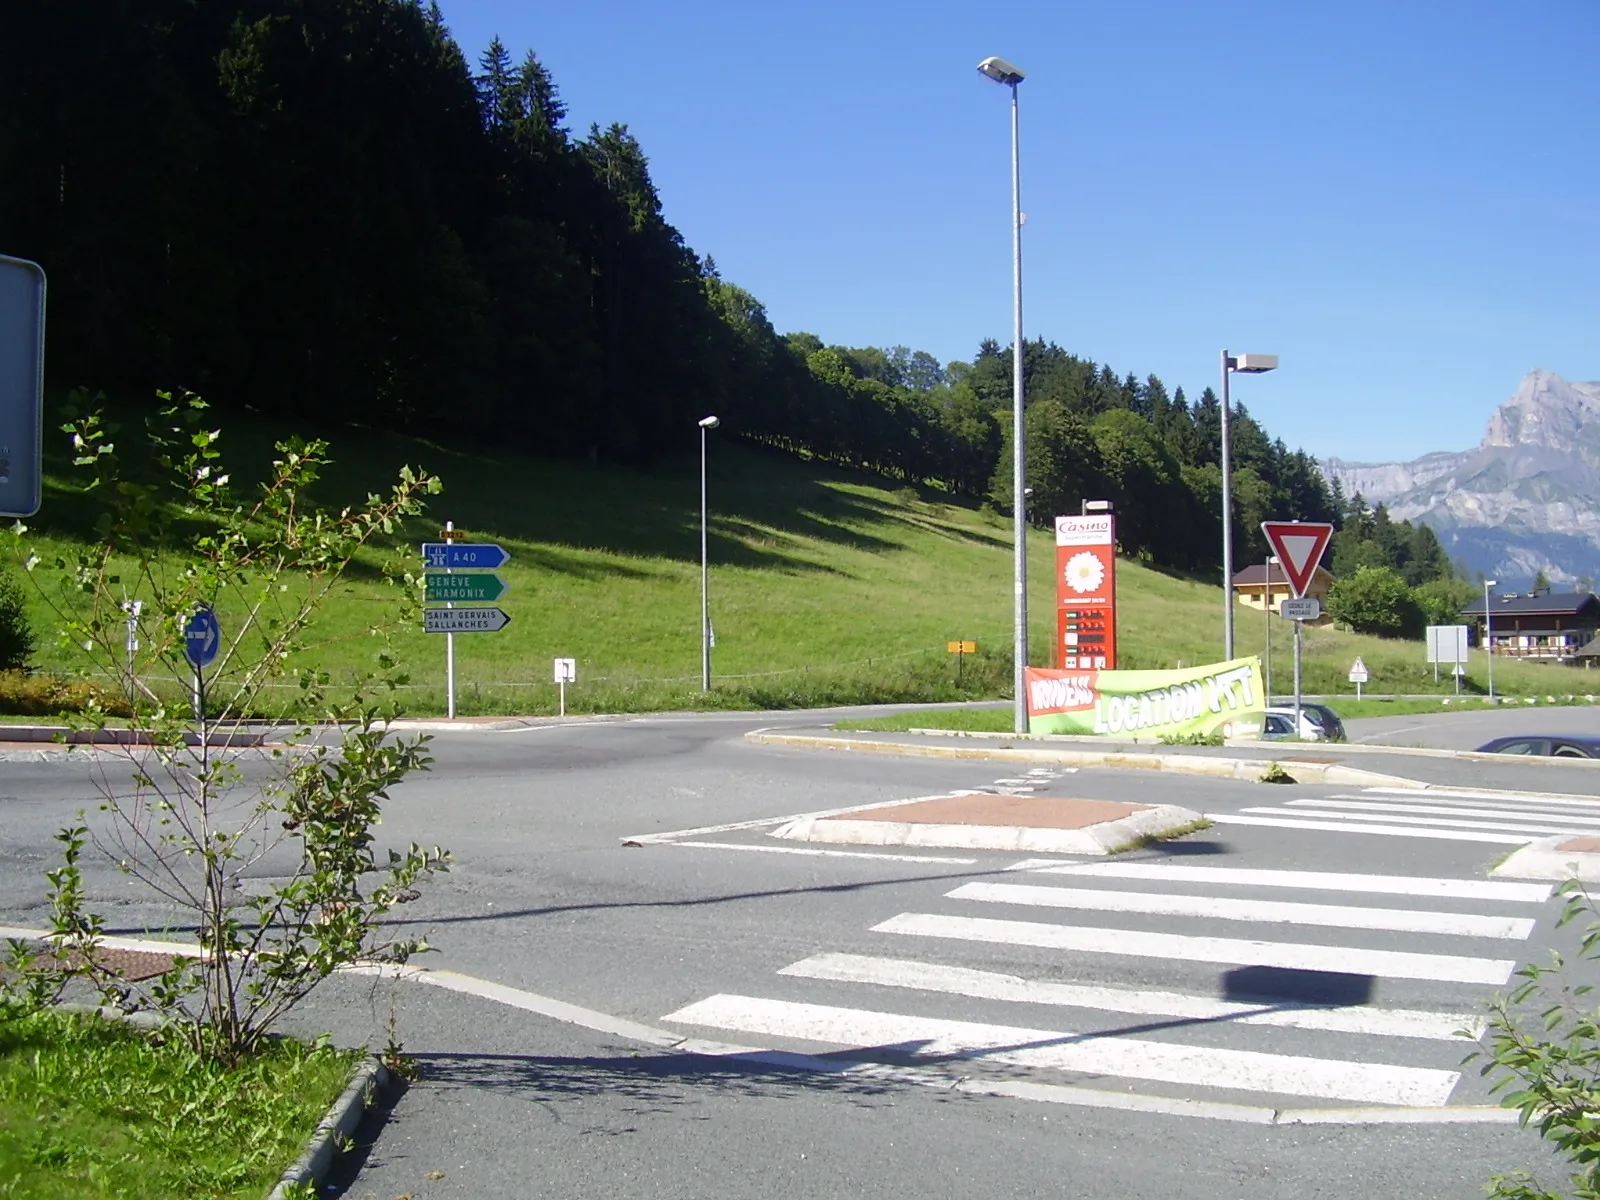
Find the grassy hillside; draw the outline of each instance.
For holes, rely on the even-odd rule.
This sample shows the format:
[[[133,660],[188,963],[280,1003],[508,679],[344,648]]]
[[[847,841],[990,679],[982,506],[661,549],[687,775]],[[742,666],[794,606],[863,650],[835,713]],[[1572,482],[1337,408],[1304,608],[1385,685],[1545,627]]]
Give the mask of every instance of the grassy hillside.
[[[699,462],[693,453],[648,474],[442,446],[373,431],[300,429],[330,438],[338,465],[325,483],[323,500],[340,504],[384,486],[403,462],[438,473],[446,487],[428,515],[383,549],[399,555],[436,536],[447,518],[472,537],[507,545],[510,625],[504,632],[456,637],[458,701],[461,713],[553,712],[552,657],[576,657],[579,681],[567,691],[570,711],[619,711],[692,706],[745,707],[900,699],[952,699],[1009,693],[1012,575],[1008,517],[712,436],[709,458],[711,601],[715,641],[712,697],[700,695]],[[1123,666],[1153,668],[1213,661],[1221,657],[1220,589],[1126,562],[1119,566]],[[1435,688],[1419,643],[1397,643],[1318,629],[1306,637],[1306,691],[1347,692],[1346,671],[1358,653],[1370,667],[1372,692],[1449,691],[1448,678]],[[367,557],[323,622],[318,660],[339,678],[361,668],[374,649],[360,631],[386,594],[376,553]],[[76,484],[59,445],[50,454],[44,506],[30,524],[28,543],[47,554],[91,538],[97,506]],[[1047,663],[1054,638],[1053,547],[1049,533],[1036,532],[1030,543],[1031,649],[1035,663]],[[444,639],[414,631],[398,639],[414,683],[405,701],[413,712],[443,711]],[[261,418],[222,416],[224,458],[240,479],[260,469],[279,430]],[[1585,672],[1504,663],[1495,668],[1498,688],[1550,693],[1594,690]],[[71,673],[78,664],[53,635],[53,616],[35,596],[41,668]],[[1240,653],[1262,651],[1265,618],[1241,607],[1236,634]],[[1274,620],[1274,681],[1280,693],[1289,686],[1290,626]],[[976,639],[980,654],[966,661],[961,689],[945,642],[953,639]]]

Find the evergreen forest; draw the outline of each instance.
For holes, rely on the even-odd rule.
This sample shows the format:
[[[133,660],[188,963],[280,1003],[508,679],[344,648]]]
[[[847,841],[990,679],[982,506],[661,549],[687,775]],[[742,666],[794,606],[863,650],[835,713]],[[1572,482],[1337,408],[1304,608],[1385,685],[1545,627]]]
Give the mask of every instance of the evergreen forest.
[[[15,48],[0,82],[0,251],[41,262],[50,281],[48,371],[55,386],[87,385],[129,395],[186,386],[221,408],[246,407],[289,419],[393,429],[456,444],[491,443],[559,457],[642,466],[692,447],[698,417],[717,412],[726,435],[1001,507],[1010,506],[1011,347],[983,339],[970,362],[942,362],[920,350],[826,345],[812,333],[776,331],[757,297],[721,275],[711,255],[689,247],[663,211],[644,148],[623,123],[572,130],[556,82],[537,56],[495,42],[473,53],[455,43],[437,4],[407,0],[118,0],[102,5],[0,0],[0,37]],[[1193,399],[1153,375],[1113,369],[1039,338],[1024,344],[1029,510],[1042,524],[1091,496],[1115,502],[1123,552],[1174,570],[1214,573],[1220,558],[1220,403],[1210,387]],[[1311,456],[1274,438],[1240,405],[1233,415],[1235,550],[1241,566],[1267,553],[1258,523],[1266,518],[1345,521],[1358,508],[1330,490]],[[1431,533],[1383,518],[1380,527],[1363,515],[1342,556],[1404,570],[1411,584],[1451,572]]]

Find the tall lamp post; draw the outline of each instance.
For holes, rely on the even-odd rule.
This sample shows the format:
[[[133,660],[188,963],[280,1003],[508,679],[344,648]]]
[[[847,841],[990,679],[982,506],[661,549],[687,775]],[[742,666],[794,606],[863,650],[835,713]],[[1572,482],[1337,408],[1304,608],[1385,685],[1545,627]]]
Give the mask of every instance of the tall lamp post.
[[[710,415],[697,422],[701,433],[701,469],[700,473],[701,491],[701,581],[702,615],[701,630],[702,652],[702,692],[709,692],[711,676],[711,647],[708,593],[707,490],[706,454],[707,446],[707,431],[716,428],[720,424],[718,416]]]
[[[1221,353],[1221,474],[1224,613],[1224,661],[1231,661],[1234,656],[1233,566],[1231,515],[1231,423],[1230,378],[1233,373],[1264,373],[1278,368],[1277,355],[1255,354],[1231,355],[1225,348]]]
[[[1021,229],[1018,88],[1026,73],[999,57],[988,57],[977,65],[984,76],[1011,89],[1012,190],[1014,359],[1013,370],[1013,437],[1014,579],[1015,603],[1014,628],[1014,732],[1027,733],[1026,669],[1028,660],[1026,527],[1023,374]]]
[[[1492,619],[1490,607],[1490,591],[1497,585],[1497,581],[1485,578],[1484,585],[1485,619],[1484,646],[1486,654],[1488,682],[1488,697],[1492,702],[1495,697],[1493,675]]]

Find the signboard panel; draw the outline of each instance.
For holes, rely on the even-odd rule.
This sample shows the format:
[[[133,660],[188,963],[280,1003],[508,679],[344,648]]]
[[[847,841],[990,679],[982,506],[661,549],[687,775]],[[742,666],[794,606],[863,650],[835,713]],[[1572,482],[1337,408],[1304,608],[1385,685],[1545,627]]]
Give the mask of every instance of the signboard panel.
[[[1290,521],[1265,521],[1260,525],[1279,560],[1296,598],[1303,597],[1324,552],[1333,532],[1332,524]]]
[[[947,642],[947,652],[955,654],[975,654],[977,650],[977,642],[970,640]]]
[[[1315,621],[1321,617],[1321,601],[1316,598],[1286,598],[1280,604],[1280,614],[1285,620],[1300,621]]]
[[[42,484],[42,404],[44,365],[46,284],[44,272],[35,262],[0,255],[0,515],[21,517],[35,514],[40,507]]]
[[[559,683],[576,682],[576,662],[575,658],[566,657],[553,659],[554,671],[554,682]]]
[[[1036,733],[1097,734],[1144,740],[1189,735],[1255,736],[1262,732],[1265,704],[1259,661],[1254,656],[1220,664],[1170,671],[1027,670],[1026,679],[1029,732]]]
[[[1369,681],[1369,673],[1362,659],[1358,656],[1349,671],[1348,680],[1353,683],[1363,684]]]
[[[426,566],[431,569],[495,569],[509,560],[510,555],[501,545],[489,543],[423,543],[421,547]]]
[[[500,576],[494,573],[452,574],[444,572],[425,572],[426,600],[430,602],[463,603],[484,603],[496,601],[509,589],[509,584]]]
[[[1079,516],[1059,516],[1055,519],[1057,547],[1056,582],[1058,619],[1057,660],[1063,669],[1111,670],[1116,666],[1116,573],[1114,516],[1106,512]]]
[[[510,618],[502,609],[476,607],[447,609],[438,608],[424,609],[424,631],[428,633],[453,633],[498,632],[509,623]]]
[[[1468,626],[1462,625],[1431,626],[1426,629],[1427,663],[1440,663],[1444,664],[1463,663],[1469,660],[1468,649]]]
[[[220,647],[220,627],[215,614],[209,607],[201,607],[189,618],[184,627],[185,655],[189,662],[197,669],[207,666],[216,658]]]

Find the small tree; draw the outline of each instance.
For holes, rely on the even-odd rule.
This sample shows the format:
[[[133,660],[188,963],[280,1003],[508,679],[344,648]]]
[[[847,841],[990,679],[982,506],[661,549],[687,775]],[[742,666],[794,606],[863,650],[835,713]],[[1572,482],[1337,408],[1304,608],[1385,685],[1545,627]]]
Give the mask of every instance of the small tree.
[[[232,490],[199,397],[162,395],[165,406],[147,431],[156,469],[150,479],[119,457],[99,414],[76,393],[65,425],[79,466],[107,501],[100,544],[47,562],[24,550],[28,531],[19,522],[12,535],[24,565],[59,619],[63,644],[78,648],[88,668],[143,690],[131,724],[144,744],[122,746],[132,786],[99,769],[103,821],[63,831],[64,864],[50,875],[56,955],[122,1008],[156,1010],[184,1032],[197,1051],[231,1062],[251,1051],[279,1019],[334,970],[358,960],[399,963],[427,947],[420,939],[382,937],[376,919],[416,895],[415,884],[448,866],[448,853],[436,847],[378,850],[372,832],[390,788],[429,763],[425,738],[390,738],[385,727],[401,675],[386,636],[409,609],[410,586],[371,625],[374,667],[346,696],[335,696],[312,658],[314,618],[357,554],[371,552],[440,489],[437,479],[403,468],[389,493],[337,511],[323,511],[309,493],[329,459],[323,441],[286,440],[253,498],[242,500]],[[108,853],[123,871],[169,902],[198,940],[197,952],[148,985],[133,985],[102,967],[97,952],[102,920],[86,907],[77,863],[88,841]],[[228,633],[203,681],[206,700],[192,713],[188,683],[199,679],[184,657],[185,625],[201,606],[215,611]],[[273,733],[276,745],[241,751],[219,747],[242,736],[247,720],[264,714],[283,722]],[[137,659],[129,662],[125,601],[142,599],[145,616]],[[249,868],[274,855],[271,879],[253,883]],[[105,711],[93,706],[75,722],[103,729]],[[409,586],[413,578],[390,569],[385,578]],[[286,702],[272,697],[290,683]],[[248,773],[245,755],[261,760]]]
[[[37,649],[37,640],[26,610],[24,591],[16,573],[0,567],[0,670],[24,670]]]
[[[1421,613],[1412,592],[1398,572],[1388,567],[1363,566],[1354,575],[1337,580],[1329,590],[1327,608],[1334,620],[1347,625],[1356,632],[1391,637],[1414,635],[1421,627]]]

